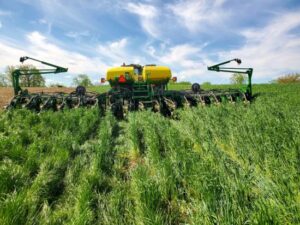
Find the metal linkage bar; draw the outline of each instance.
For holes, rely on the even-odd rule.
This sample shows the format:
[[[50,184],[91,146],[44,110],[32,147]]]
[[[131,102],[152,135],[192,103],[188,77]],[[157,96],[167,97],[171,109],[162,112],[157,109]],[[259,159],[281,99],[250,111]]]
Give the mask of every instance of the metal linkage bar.
[[[233,61],[237,62],[239,64],[243,63],[241,59],[234,58],[236,59],[229,60],[212,66],[209,66],[207,69],[211,71],[220,72],[238,73],[243,74],[247,74],[248,76],[248,82],[246,90],[246,94],[250,100],[252,97],[252,80],[253,68],[246,68],[228,67],[220,67]]]

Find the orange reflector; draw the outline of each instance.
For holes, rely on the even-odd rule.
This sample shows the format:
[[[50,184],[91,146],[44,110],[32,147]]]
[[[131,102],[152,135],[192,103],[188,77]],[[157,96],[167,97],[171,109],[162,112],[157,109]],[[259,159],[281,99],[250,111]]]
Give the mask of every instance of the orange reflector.
[[[125,83],[126,81],[126,77],[125,79],[124,75],[120,75],[119,80],[118,78],[119,83]]]

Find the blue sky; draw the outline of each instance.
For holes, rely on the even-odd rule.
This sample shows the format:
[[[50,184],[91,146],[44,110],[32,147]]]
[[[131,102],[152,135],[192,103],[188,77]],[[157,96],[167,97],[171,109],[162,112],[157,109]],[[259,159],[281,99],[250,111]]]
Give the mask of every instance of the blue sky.
[[[49,75],[45,77],[48,84],[58,82],[70,85],[75,75],[83,73],[88,74],[94,83],[99,82],[100,77],[104,77],[107,68],[125,63],[156,64],[171,66],[174,75],[180,80],[186,80],[196,82],[228,83],[230,74],[209,72],[207,66],[232,58],[241,58],[243,62],[242,67],[254,67],[254,82],[258,83],[267,82],[283,74],[295,72],[300,72],[300,0],[294,0],[191,0],[169,0],[165,1],[151,0],[137,1],[131,0],[0,0],[0,72],[4,72],[6,65],[16,65],[20,56],[26,55],[43,60],[69,68],[69,72],[65,74]]]

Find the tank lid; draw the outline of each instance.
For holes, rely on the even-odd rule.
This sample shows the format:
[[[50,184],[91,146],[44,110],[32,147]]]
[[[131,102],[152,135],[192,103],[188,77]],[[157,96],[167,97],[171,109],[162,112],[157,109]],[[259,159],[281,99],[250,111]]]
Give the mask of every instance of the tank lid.
[[[156,64],[146,64],[148,65],[144,65],[147,66],[156,66]]]
[[[124,62],[121,66],[122,67],[132,67],[140,69],[142,68],[142,66],[138,64],[127,64],[127,66]]]

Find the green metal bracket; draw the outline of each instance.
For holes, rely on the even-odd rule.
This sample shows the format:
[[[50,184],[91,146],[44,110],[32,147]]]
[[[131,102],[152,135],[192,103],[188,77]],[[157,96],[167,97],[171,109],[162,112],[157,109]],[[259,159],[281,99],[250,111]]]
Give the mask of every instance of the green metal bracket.
[[[42,74],[52,74],[66,72],[68,71],[68,68],[61,67],[56,65],[39,60],[26,56],[20,58],[20,62],[22,63],[28,59],[39,62],[45,65],[56,68],[54,69],[36,69],[28,73],[28,70],[17,69],[12,72],[12,82],[14,90],[14,94],[17,95],[23,92],[20,86],[19,81],[20,76],[28,76]]]
[[[246,88],[246,92],[249,96],[251,99],[252,95],[252,80],[253,68],[246,68],[228,67],[219,67],[221,66],[229,63],[233,61],[235,61],[239,64],[243,63],[242,62],[241,59],[236,59],[238,58],[230,60],[211,66],[210,65],[207,69],[211,71],[222,72],[238,73],[243,74],[247,74],[248,76],[248,83]]]

